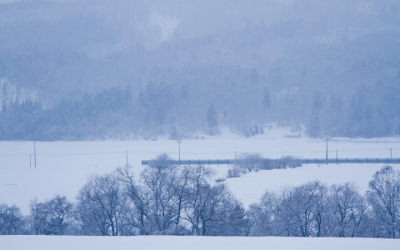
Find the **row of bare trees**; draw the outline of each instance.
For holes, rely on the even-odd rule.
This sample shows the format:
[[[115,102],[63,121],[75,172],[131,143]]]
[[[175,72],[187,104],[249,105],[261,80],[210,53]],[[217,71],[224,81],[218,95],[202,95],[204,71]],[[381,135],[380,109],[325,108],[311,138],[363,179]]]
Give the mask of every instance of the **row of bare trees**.
[[[246,211],[223,184],[211,185],[209,180],[213,173],[211,169],[200,166],[178,166],[168,164],[169,157],[165,154],[160,156],[136,178],[133,173],[130,166],[119,168],[114,172],[102,175],[92,175],[78,193],[75,206],[64,198],[57,196],[52,200],[41,203],[31,201],[31,214],[27,220],[28,224],[25,231],[34,234],[56,235],[67,234],[116,236],[127,235],[248,235],[250,227],[250,221],[246,216]]]
[[[346,183],[342,185],[333,185],[329,187],[319,181],[313,181],[297,187],[287,187],[277,193],[266,191],[258,203],[252,204],[249,209],[248,215],[252,222],[251,235],[318,237],[324,236],[345,237],[376,237],[399,238],[400,228],[400,171],[396,171],[390,166],[385,166],[380,170],[376,172],[369,184],[369,189],[364,196],[360,194],[354,183]]]
[[[129,167],[121,168],[110,174],[99,176],[92,176],[87,183],[80,191],[77,200],[76,219],[83,235],[140,235],[161,234],[184,235],[243,235],[245,231],[236,225],[247,225],[249,220],[245,218],[245,210],[241,205],[230,193],[224,185],[211,186],[207,180],[211,175],[211,170],[202,166],[190,167],[182,167],[166,164],[167,156],[162,155],[150,166],[143,171],[138,182]]]
[[[254,223],[252,230],[252,235],[268,235],[314,237],[327,236],[347,237],[364,236],[360,231],[365,232],[364,224],[360,223],[365,221],[368,204],[365,198],[358,193],[354,184],[348,183],[339,186],[334,185],[329,188],[318,181],[314,181],[294,188],[285,188],[279,194],[267,192],[263,195],[259,203],[251,205],[249,215]]]
[[[119,236],[124,235],[164,235],[281,236],[316,237],[326,236],[345,237],[379,237],[400,238],[400,172],[395,170],[389,165],[376,172],[369,184],[369,189],[363,197],[352,182],[329,187],[318,181],[313,181],[297,187],[287,187],[276,193],[267,191],[261,198],[259,202],[251,205],[247,211],[239,201],[235,199],[224,184],[210,184],[210,177],[214,174],[212,170],[203,166],[184,166],[168,165],[169,156],[162,154],[141,173],[139,177],[135,177],[130,167],[119,168],[114,172],[102,175],[92,175],[77,195],[75,205],[60,195],[43,202],[31,201],[29,216],[23,217],[16,206],[0,205],[0,234],[85,235]]]

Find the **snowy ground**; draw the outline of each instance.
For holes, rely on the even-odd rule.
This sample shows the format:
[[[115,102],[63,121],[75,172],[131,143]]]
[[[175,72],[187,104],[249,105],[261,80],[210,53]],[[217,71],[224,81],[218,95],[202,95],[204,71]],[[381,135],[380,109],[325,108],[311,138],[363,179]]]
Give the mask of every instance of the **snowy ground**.
[[[72,202],[90,174],[109,172],[118,167],[126,164],[126,152],[128,151],[128,160],[137,175],[142,170],[141,161],[151,159],[164,151],[174,158],[178,159],[178,145],[175,141],[162,139],[155,141],[104,141],[82,142],[36,142],[37,160],[35,169],[33,155],[33,142],[0,142],[0,203],[17,204],[25,215],[29,213],[29,201],[36,198],[40,201],[51,198],[56,194],[66,195]],[[399,249],[399,241],[386,239],[299,238],[261,237],[256,238],[234,237],[185,237],[163,236],[135,237],[108,237],[0,236],[0,249],[39,249],[43,250],[54,249],[173,249],[253,249],[343,249]],[[278,158],[284,155],[292,155],[304,158],[325,158],[325,142],[307,138],[290,139],[283,136],[289,131],[280,129],[250,138],[244,138],[225,131],[221,136],[195,140],[184,140],[181,145],[181,159],[233,159],[235,155],[244,152],[256,152],[270,158]],[[235,195],[247,206],[257,201],[266,189],[277,190],[285,186],[299,185],[311,180],[320,180],[327,184],[337,184],[354,180],[364,194],[374,172],[381,168],[383,164],[331,164],[329,165],[307,165],[294,169],[262,171],[245,175],[239,178],[229,179],[225,182]],[[390,157],[390,147],[394,158],[400,157],[400,140],[396,138],[385,138],[365,140],[360,139],[337,138],[329,143],[329,156],[334,158],[338,149],[340,158],[385,158]],[[213,166],[217,173],[214,178],[225,177],[228,166]],[[393,166],[400,171],[400,165]]]
[[[301,167],[293,169],[281,169],[262,171],[255,173],[250,173],[237,178],[230,179],[226,181],[230,189],[243,204],[247,206],[259,200],[265,190],[277,191],[286,186],[297,186],[313,180],[319,180],[328,185],[337,184],[342,184],[345,182],[355,182],[358,187],[361,194],[364,194],[368,187],[368,182],[372,179],[372,175],[384,165],[380,164],[343,164],[339,165],[333,164],[327,165],[320,165],[320,168],[316,165],[304,165]],[[395,169],[400,170],[400,164],[392,165]]]
[[[200,250],[227,249],[231,250],[240,249],[247,249],[256,250],[260,249],[299,250],[319,249],[330,250],[350,250],[361,249],[365,250],[380,249],[390,250],[399,249],[399,240],[384,239],[338,238],[295,238],[273,237],[193,237],[187,236],[183,237],[169,236],[147,236],[119,237],[87,237],[55,236],[0,236],[0,244],[2,249],[30,249],[51,250],[55,249],[62,250],[84,250],[91,249],[102,250],[117,249],[121,250],[130,249],[138,249],[145,250],[149,249]]]
[[[178,158],[178,142],[165,139],[155,141],[103,141],[81,142],[36,142],[37,161],[34,169],[33,150],[33,142],[0,142],[0,203],[15,204],[19,206],[24,214],[29,213],[29,201],[36,198],[40,201],[51,198],[56,194],[67,196],[73,202],[79,190],[85,183],[89,174],[109,172],[126,163],[126,151],[129,151],[128,160],[137,175],[142,170],[141,161],[151,159],[163,152],[167,153],[174,158]],[[284,155],[292,155],[305,158],[325,158],[325,141],[306,138],[291,139],[283,137],[289,130],[281,129],[276,129],[251,138],[245,138],[225,131],[221,136],[195,140],[184,140],[181,144],[181,159],[232,159],[241,152],[259,152],[265,157],[278,158]],[[361,192],[365,191],[374,172],[381,168],[382,164],[332,164],[328,165],[305,165],[301,168],[282,170],[261,171],[225,181],[232,191],[246,206],[257,201],[265,190],[278,190],[286,185],[299,185],[311,180],[320,180],[328,184],[338,184],[348,181],[355,181]],[[395,138],[386,138],[369,140],[340,138],[329,142],[329,156],[334,158],[338,149],[340,158],[383,158],[390,157],[390,147],[393,151],[393,158],[400,157],[400,140]],[[215,178],[226,176],[228,166],[213,166],[217,171]],[[400,165],[394,165],[395,169],[400,169]],[[30,153],[32,157],[30,162]]]

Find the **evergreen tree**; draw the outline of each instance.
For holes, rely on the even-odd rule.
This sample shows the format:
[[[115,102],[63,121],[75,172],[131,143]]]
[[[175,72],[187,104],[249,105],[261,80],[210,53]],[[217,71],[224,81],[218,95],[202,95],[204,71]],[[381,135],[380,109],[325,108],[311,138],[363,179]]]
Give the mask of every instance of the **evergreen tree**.
[[[347,136],[353,137],[357,136],[358,132],[358,126],[357,122],[358,110],[357,106],[356,97],[353,95],[351,99],[350,104],[348,111],[347,126],[346,131],[347,129]]]
[[[180,93],[182,99],[186,101],[188,100],[188,96],[189,96],[188,92],[188,88],[187,84],[183,84],[185,85],[182,85]]]
[[[324,102],[322,94],[320,92],[316,92],[314,96],[313,107],[314,110],[319,110],[323,108],[323,100]]]
[[[311,115],[310,121],[309,134],[310,137],[316,138],[320,136],[320,123],[319,118],[318,111],[313,110],[313,111]]]
[[[128,105],[132,102],[133,98],[132,93],[132,89],[130,84],[129,83],[126,87],[124,95],[124,100],[126,105]]]
[[[218,127],[217,115],[216,110],[213,104],[210,104],[208,108],[206,119],[208,126],[210,135],[214,135],[216,133],[217,125]]]
[[[267,86],[266,86],[264,91],[263,100],[263,107],[270,107],[271,105],[271,99],[269,90]]]
[[[259,75],[257,69],[253,68],[252,67],[250,74],[250,80],[253,85],[257,85],[259,82]]]
[[[362,125],[362,129],[361,133],[363,137],[365,137],[370,138],[374,136],[374,134],[372,130],[373,126],[372,127],[373,121],[373,116],[372,109],[371,105],[368,105],[365,109],[364,119]]]
[[[327,123],[326,125],[327,129],[326,133],[332,136],[340,136],[342,132],[342,103],[340,97],[336,97],[334,93],[331,98],[331,100],[329,110],[327,113],[328,117],[327,118]]]

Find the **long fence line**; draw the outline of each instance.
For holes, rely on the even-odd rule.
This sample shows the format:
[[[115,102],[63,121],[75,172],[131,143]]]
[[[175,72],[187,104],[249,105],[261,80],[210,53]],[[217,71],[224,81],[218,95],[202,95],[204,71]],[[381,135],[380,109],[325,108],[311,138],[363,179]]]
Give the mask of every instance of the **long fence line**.
[[[331,163],[335,164],[352,163],[365,163],[388,164],[400,164],[400,158],[341,158],[321,159],[316,158],[312,159],[298,159],[292,160],[302,164],[327,164]],[[242,160],[236,159],[238,160],[232,159],[219,159],[215,160],[171,160],[166,162],[174,165],[228,165],[238,163]],[[149,165],[153,160],[142,160],[142,165]],[[274,162],[278,162],[282,159],[269,159],[267,158],[263,161]]]

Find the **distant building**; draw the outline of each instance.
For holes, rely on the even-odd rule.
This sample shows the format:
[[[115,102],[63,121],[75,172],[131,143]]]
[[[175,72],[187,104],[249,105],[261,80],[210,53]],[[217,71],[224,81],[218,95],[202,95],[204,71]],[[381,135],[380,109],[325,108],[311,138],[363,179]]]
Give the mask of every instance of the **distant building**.
[[[302,133],[288,133],[290,134],[285,134],[285,137],[288,138],[300,138],[301,134]]]

